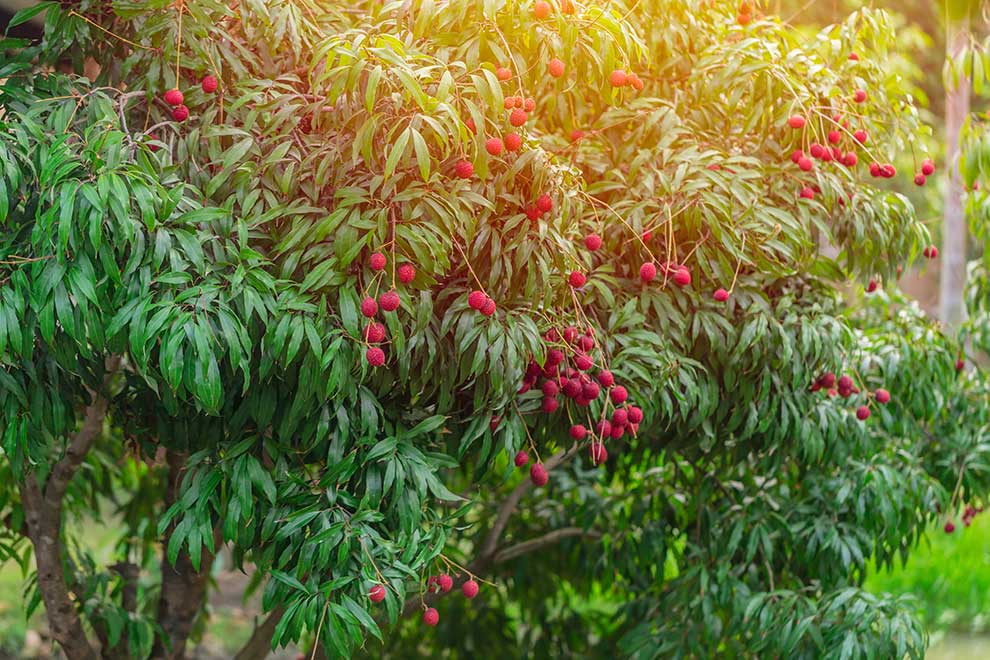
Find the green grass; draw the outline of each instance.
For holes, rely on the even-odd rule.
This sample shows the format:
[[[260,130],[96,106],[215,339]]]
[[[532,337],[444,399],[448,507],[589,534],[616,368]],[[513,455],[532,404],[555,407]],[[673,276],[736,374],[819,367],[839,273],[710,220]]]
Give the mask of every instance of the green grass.
[[[990,630],[990,512],[977,516],[969,528],[957,521],[957,530],[952,534],[946,534],[941,528],[930,530],[922,544],[914,551],[905,566],[898,565],[891,571],[873,571],[866,581],[866,588],[875,593],[909,594],[916,597],[919,609],[931,632],[948,629],[978,632]]]

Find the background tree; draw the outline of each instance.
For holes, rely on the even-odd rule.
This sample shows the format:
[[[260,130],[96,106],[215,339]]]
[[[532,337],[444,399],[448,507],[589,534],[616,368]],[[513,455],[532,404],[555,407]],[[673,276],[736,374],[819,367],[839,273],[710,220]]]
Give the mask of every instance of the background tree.
[[[988,479],[981,375],[956,373],[957,346],[895,292],[896,269],[932,246],[906,199],[885,187],[894,153],[916,146],[924,132],[902,81],[884,62],[894,34],[886,13],[863,11],[809,39],[747,2],[587,3],[459,1],[446,3],[180,2],[42,3],[13,22],[46,12],[42,42],[3,41],[0,215],[4,223],[0,301],[0,430],[3,440],[4,559],[38,563],[28,605],[45,607],[53,634],[69,657],[182,657],[201,616],[213,556],[226,544],[240,566],[253,566],[268,617],[239,658],[305,638],[340,656],[387,653],[460,656],[477,650],[560,655],[920,656],[925,638],[907,603],[859,588],[870,556],[885,566],[910,552],[928,522],[951,517]],[[114,564],[99,564],[63,522],[111,508],[125,520]],[[874,300],[860,316],[845,313],[834,286],[847,278],[866,286]],[[79,77],[88,60],[100,65],[92,80]],[[820,254],[822,242],[839,246],[835,258]]]

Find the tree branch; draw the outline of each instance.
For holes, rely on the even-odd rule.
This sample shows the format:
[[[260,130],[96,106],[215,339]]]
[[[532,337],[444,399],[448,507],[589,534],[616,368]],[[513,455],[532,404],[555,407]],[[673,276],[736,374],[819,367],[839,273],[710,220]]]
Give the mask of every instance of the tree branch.
[[[262,623],[256,626],[250,638],[235,656],[233,660],[264,660],[271,653],[271,644],[274,632],[285,611],[284,607],[276,607]]]
[[[547,533],[543,535],[508,547],[497,552],[492,560],[494,564],[503,563],[553,544],[565,538],[578,537],[583,537],[595,539],[600,538],[601,534],[592,530],[588,530],[578,527],[565,527]]]

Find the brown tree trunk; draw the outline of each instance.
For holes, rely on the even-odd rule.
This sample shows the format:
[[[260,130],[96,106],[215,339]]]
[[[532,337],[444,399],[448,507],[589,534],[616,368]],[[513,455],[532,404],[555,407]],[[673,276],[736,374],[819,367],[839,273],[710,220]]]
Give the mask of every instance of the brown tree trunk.
[[[151,657],[172,660],[179,660],[185,657],[186,645],[196,617],[204,606],[210,570],[214,559],[213,554],[203,549],[199,570],[195,569],[187,552],[181,551],[178,555],[174,566],[168,562],[166,550],[171,533],[169,529],[162,542],[161,585],[158,613],[158,622],[165,636],[156,638]],[[166,510],[177,500],[181,474],[188,454],[168,450],[166,459],[169,467],[168,483],[164,505]]]
[[[284,613],[284,608],[277,606],[261,624],[255,627],[251,637],[236,655],[234,660],[264,660],[270,653],[272,640],[276,628]]]

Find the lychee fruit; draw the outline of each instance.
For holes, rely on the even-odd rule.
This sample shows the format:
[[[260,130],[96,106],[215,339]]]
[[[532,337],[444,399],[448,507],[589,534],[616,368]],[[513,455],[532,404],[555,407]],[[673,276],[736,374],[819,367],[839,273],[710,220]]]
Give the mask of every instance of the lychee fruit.
[[[456,163],[454,168],[456,176],[463,179],[468,179],[472,177],[474,173],[474,168],[472,163],[467,160],[461,160]]]
[[[487,317],[491,316],[495,313],[496,309],[496,305],[495,301],[491,297],[487,297],[484,302],[480,310],[483,316]]]
[[[534,204],[527,205],[524,211],[527,216],[529,220],[534,221],[538,220],[541,215],[539,208]]]
[[[532,112],[535,108],[536,104],[534,98],[526,98],[523,103],[522,108],[528,113]]]
[[[797,163],[799,167],[802,171],[810,171],[813,167],[813,161],[809,158],[805,156],[802,156],[798,159]]]
[[[868,135],[866,131],[862,129],[854,131],[853,137],[859,144],[864,145],[868,142]]]
[[[445,593],[449,592],[452,588],[453,584],[453,580],[451,576],[447,574],[443,574],[438,577],[437,582],[440,588],[441,593]]]
[[[530,477],[531,481],[535,486],[540,487],[544,486],[548,481],[548,472],[542,463],[535,463],[530,470]]]
[[[606,370],[600,370],[596,377],[598,381],[602,386],[606,387],[610,387],[614,385],[614,375],[610,371]]]
[[[503,147],[503,143],[501,139],[496,137],[492,137],[487,140],[485,144],[486,151],[493,156],[498,156],[502,151]]]
[[[589,447],[589,453],[591,460],[594,465],[599,465],[603,463],[607,460],[607,452],[603,443],[599,442],[593,442]]]
[[[609,82],[612,87],[622,87],[626,85],[628,81],[628,75],[623,69],[617,69],[612,71],[609,77]]]
[[[576,424],[571,426],[569,433],[571,438],[575,440],[581,440],[585,438],[587,434],[587,430],[584,426],[579,424]]]
[[[174,107],[183,104],[184,97],[181,91],[178,88],[174,88],[167,91],[164,95],[165,102]]]
[[[675,271],[673,275],[673,279],[674,283],[681,287],[685,287],[691,284],[691,276],[690,272],[687,268],[682,266]]]
[[[853,99],[857,103],[862,103],[866,101],[867,97],[867,92],[862,89],[857,89],[854,93]]]
[[[828,132],[828,141],[833,144],[838,144],[841,140],[841,133],[837,130],[834,129]]]
[[[926,182],[926,176],[922,173],[918,173],[914,178],[915,185],[919,186],[924,186]]]
[[[621,386],[616,386],[610,390],[610,398],[614,404],[620,404],[626,401],[628,397],[628,393],[625,387]]]
[[[579,355],[575,360],[575,366],[581,371],[586,371],[592,368],[593,364],[592,360],[589,356],[585,355]]]
[[[863,405],[858,407],[856,414],[857,420],[864,421],[870,417],[871,413],[869,407]]]
[[[415,279],[416,271],[415,267],[411,264],[406,263],[399,266],[396,271],[397,277],[402,284],[409,284]]]
[[[559,402],[556,398],[552,397],[545,397],[542,402],[541,410],[545,413],[550,414],[555,412],[559,407]]]
[[[503,138],[505,149],[510,152],[515,152],[521,147],[522,141],[521,136],[516,133],[508,133]]]
[[[479,585],[474,579],[470,579],[462,584],[462,592],[466,598],[473,599],[477,595],[479,590]]]
[[[643,282],[650,282],[655,279],[657,272],[656,266],[652,262],[647,262],[642,264],[639,271],[640,277]]]
[[[218,80],[215,76],[211,75],[207,75],[202,78],[201,82],[201,86],[202,90],[206,93],[213,93],[217,90],[218,86]]]
[[[955,526],[952,521],[947,521],[944,526],[944,529],[945,533],[950,534],[954,532],[955,530]]]
[[[593,252],[598,250],[602,244],[602,240],[600,236],[596,234],[588,234],[584,239],[584,243],[587,249]]]
[[[800,192],[800,198],[806,199],[813,200],[815,195],[813,189],[807,186],[803,186]]]
[[[575,288],[579,288],[583,286],[586,282],[586,276],[579,271],[572,271],[569,276],[568,281],[571,287]]]
[[[634,88],[637,92],[643,90],[645,86],[644,82],[640,79],[638,75],[634,73],[629,73],[627,80],[628,84]]]
[[[374,317],[378,309],[378,305],[374,298],[366,297],[362,301],[360,307],[362,315],[368,318]]]
[[[385,599],[386,595],[386,590],[381,584],[376,584],[370,589],[369,594],[369,599],[374,603],[380,603]]]
[[[849,167],[853,167],[857,164],[858,160],[857,155],[853,152],[846,152],[842,158],[842,162],[845,166]]]
[[[533,13],[535,18],[539,20],[545,19],[551,14],[551,7],[549,3],[542,0],[536,1],[533,6]]]
[[[499,81],[506,81],[512,78],[512,74],[511,70],[505,67],[497,67],[495,71],[496,76]]]
[[[385,268],[387,261],[386,256],[378,251],[369,256],[369,265],[372,270],[376,271],[380,271]]]
[[[815,143],[810,146],[809,150],[810,154],[813,158],[820,159],[822,158],[825,152],[825,147],[817,143]]]
[[[519,127],[525,124],[528,118],[526,111],[521,108],[516,108],[511,111],[509,119],[511,125],[515,127]]]
[[[643,412],[640,408],[635,406],[631,406],[628,410],[628,421],[632,424],[637,424],[641,423],[644,417]]]
[[[473,309],[480,311],[486,302],[487,296],[483,291],[475,290],[468,294],[468,305]]]
[[[565,65],[559,58],[554,58],[549,61],[548,66],[548,71],[551,76],[556,78],[561,77],[564,73],[565,69]]]
[[[379,298],[379,304],[382,310],[386,312],[391,312],[396,310],[400,305],[400,298],[396,291],[390,291],[382,294]]]
[[[529,456],[527,452],[523,450],[519,450],[514,458],[514,463],[516,467],[521,467],[525,465],[529,462]]]
[[[366,352],[366,359],[369,365],[377,368],[385,364],[385,355],[383,349],[376,347],[369,347]]]
[[[933,162],[930,158],[926,158],[922,163],[921,168],[921,173],[925,175],[925,176],[929,176],[933,174],[935,170],[935,166]]]
[[[624,409],[620,408],[615,410],[613,414],[611,422],[612,422],[613,426],[625,426],[628,421],[628,411]]]
[[[544,193],[538,197],[535,203],[537,207],[542,213],[546,213],[552,210],[553,206],[553,200],[549,195]]]
[[[873,293],[878,288],[878,284],[875,279],[871,279],[868,284],[866,288],[866,293]]]
[[[384,325],[375,322],[371,322],[365,327],[364,336],[365,340],[371,343],[380,343],[385,339],[386,331]]]
[[[436,609],[431,607],[426,610],[423,615],[422,620],[425,625],[433,627],[437,625],[439,620],[439,615]]]
[[[788,118],[787,122],[790,127],[794,129],[801,129],[806,125],[806,121],[804,117],[799,115],[793,115]]]
[[[714,292],[713,296],[714,300],[719,302],[723,302],[727,301],[729,297],[729,293],[723,288],[719,288]]]
[[[181,122],[185,120],[189,117],[189,109],[184,105],[178,105],[172,109],[172,116],[175,121]]]
[[[889,391],[882,388],[878,388],[874,394],[876,401],[881,404],[885,404],[889,402],[891,397]]]

